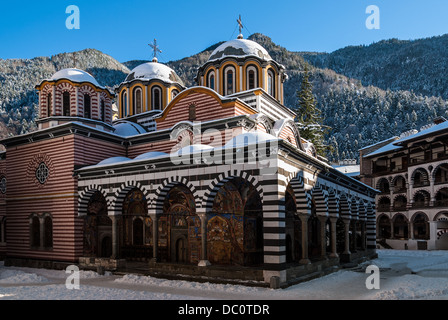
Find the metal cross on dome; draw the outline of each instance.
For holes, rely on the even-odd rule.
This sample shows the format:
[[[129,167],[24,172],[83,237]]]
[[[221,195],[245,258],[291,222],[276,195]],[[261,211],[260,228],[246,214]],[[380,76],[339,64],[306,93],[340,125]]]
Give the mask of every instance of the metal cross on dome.
[[[242,22],[241,15],[239,15],[239,19],[237,19],[237,22],[239,26],[239,34],[243,33],[242,32],[243,26]]]
[[[154,57],[153,56],[153,61],[157,61],[157,55],[158,53],[162,53],[162,52],[159,48],[157,44],[157,40],[155,39],[154,38],[154,42],[153,44],[149,44],[149,46],[153,49],[153,53]]]

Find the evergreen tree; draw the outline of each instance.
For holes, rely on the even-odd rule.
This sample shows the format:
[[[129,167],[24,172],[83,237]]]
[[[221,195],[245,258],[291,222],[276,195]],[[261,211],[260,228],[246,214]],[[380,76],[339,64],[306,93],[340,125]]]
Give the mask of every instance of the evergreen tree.
[[[300,91],[297,92],[297,97],[298,99],[295,111],[297,115],[296,120],[296,124],[300,132],[301,137],[313,143],[316,149],[316,152],[321,156],[328,157],[328,153],[331,153],[331,146],[325,144],[325,136],[328,132],[329,127],[323,125],[323,119],[321,111],[317,107],[317,101],[312,91],[313,87],[309,79],[310,75],[309,68],[305,65]]]

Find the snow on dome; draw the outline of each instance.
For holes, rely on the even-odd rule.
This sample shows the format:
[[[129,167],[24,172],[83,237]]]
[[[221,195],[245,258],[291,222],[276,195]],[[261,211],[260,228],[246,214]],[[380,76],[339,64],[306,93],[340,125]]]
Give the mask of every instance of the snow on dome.
[[[103,165],[113,164],[126,161],[130,161],[132,159],[125,157],[121,157],[121,156],[119,157],[114,157],[108,158],[102,161],[97,164],[98,166]]]
[[[212,61],[217,59],[221,59],[227,57],[239,57],[254,56],[267,61],[272,59],[267,50],[257,43],[253,41],[245,39],[234,39],[226,42],[222,44],[217,48],[213,51],[208,61]]]
[[[249,133],[244,133],[234,137],[230,141],[226,143],[224,147],[227,148],[241,147],[246,146],[252,144],[264,143],[270,141],[278,141],[280,140],[276,137],[272,135],[262,132],[247,132]]]
[[[156,62],[149,62],[140,65],[133,69],[126,79],[125,82],[131,81],[137,79],[143,80],[147,80],[158,79],[168,83],[178,83],[183,86],[185,86],[183,82],[177,74],[169,67],[163,64]]]
[[[98,87],[105,88],[100,85],[99,84],[93,76],[86,72],[82,70],[71,68],[67,68],[69,69],[64,69],[57,72],[50,78],[50,80],[55,81],[62,80],[60,79],[65,79],[78,83],[87,82],[92,84]]]
[[[140,155],[135,158],[134,160],[142,160],[153,159],[159,157],[167,156],[169,154],[162,152],[152,151],[154,152],[148,152]]]
[[[112,126],[115,128],[115,129],[114,133],[121,136],[131,136],[138,135],[144,133],[146,133],[146,131],[141,125],[128,121],[127,121],[122,120]]]

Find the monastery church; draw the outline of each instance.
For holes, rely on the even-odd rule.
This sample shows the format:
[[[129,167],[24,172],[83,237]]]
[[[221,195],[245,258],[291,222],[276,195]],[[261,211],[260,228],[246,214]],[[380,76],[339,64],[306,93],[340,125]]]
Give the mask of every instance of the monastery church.
[[[285,67],[272,59],[267,50],[255,42],[243,38],[241,34],[236,39],[225,42],[214,50],[207,62],[198,69],[194,87],[187,88],[175,71],[155,59],[134,68],[113,93],[85,71],[73,68],[58,71],[50,79],[44,79],[36,86],[39,96],[38,131],[0,140],[6,151],[0,154],[0,255],[7,265],[59,268],[74,264],[87,269],[102,268],[113,271],[139,271],[153,275],[189,278],[225,279],[230,282],[251,281],[268,286],[281,287],[322,273],[346,262],[355,262],[375,257],[376,237],[375,200],[376,190],[333,169],[326,160],[316,154],[313,144],[302,138],[294,122],[296,114],[283,105],[284,97],[283,85],[287,78]],[[112,103],[118,106],[118,118],[113,117]]]

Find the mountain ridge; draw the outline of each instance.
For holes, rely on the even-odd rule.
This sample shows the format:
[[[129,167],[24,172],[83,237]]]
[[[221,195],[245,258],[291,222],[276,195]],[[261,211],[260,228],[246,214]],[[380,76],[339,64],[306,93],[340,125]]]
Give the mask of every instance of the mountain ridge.
[[[367,59],[371,54],[371,46],[359,46],[342,48],[331,53],[293,52],[276,44],[267,36],[255,32],[249,39],[257,42],[269,52],[272,58],[286,67],[289,78],[284,87],[286,106],[294,110],[297,101],[296,93],[300,88],[304,66],[309,66],[315,95],[325,120],[324,124],[333,128],[327,142],[334,147],[335,153],[327,156],[333,162],[347,158],[358,158],[358,149],[389,137],[411,129],[418,129],[429,122],[436,116],[447,116],[447,102],[439,97],[423,95],[418,91],[403,90],[398,84],[395,90],[369,84],[364,75],[363,69],[356,69],[349,60],[355,58],[360,61],[370,61],[380,75],[382,60]],[[113,90],[127,75],[132,69],[147,60],[133,60],[122,63],[96,49],[87,49],[73,53],[62,53],[47,57],[39,57],[32,59],[20,59],[0,60],[0,137],[25,133],[36,130],[35,120],[37,115],[37,95],[34,89],[36,84],[61,69],[75,66],[92,74],[99,83]],[[177,72],[187,87],[195,85],[194,80],[198,67],[207,61],[212,51],[223,42],[219,42],[194,55],[165,63]],[[407,45],[408,41],[401,42],[391,39],[382,41],[381,46]],[[333,64],[340,73],[330,68]],[[394,56],[398,53],[392,50],[390,55]],[[384,49],[379,57],[384,59]],[[371,78],[370,82],[375,83],[376,78]],[[427,65],[429,74],[433,71]],[[383,71],[389,77],[388,70]],[[431,43],[436,47],[441,44]]]

